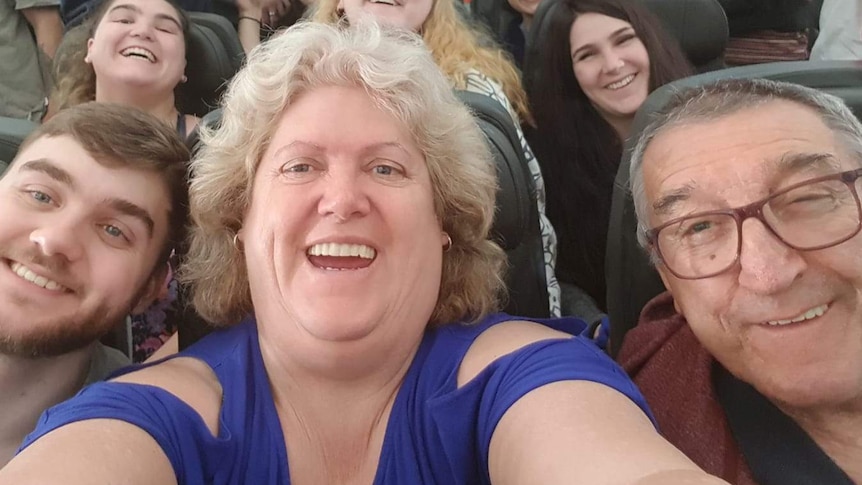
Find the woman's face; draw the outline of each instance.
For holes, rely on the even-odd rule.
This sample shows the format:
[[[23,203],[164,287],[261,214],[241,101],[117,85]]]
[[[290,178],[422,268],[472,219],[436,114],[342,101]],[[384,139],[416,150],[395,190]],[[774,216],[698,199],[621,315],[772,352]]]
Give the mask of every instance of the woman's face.
[[[163,0],[117,0],[110,7],[98,25],[93,36],[88,42],[87,62],[92,64],[98,78],[115,80],[137,87],[145,86],[170,91],[180,82],[186,66],[185,51],[185,41],[180,18],[175,8]]]
[[[251,293],[262,334],[285,333],[286,340],[300,346],[313,342],[353,342],[368,338],[377,341],[395,338],[418,341],[436,303],[440,287],[444,236],[434,209],[432,185],[423,155],[405,126],[393,116],[377,107],[362,88],[333,86],[314,89],[298,97],[285,112],[260,163],[253,182],[252,200],[240,232],[245,252]]]
[[[433,0],[339,0],[339,8],[343,10],[348,20],[355,23],[364,17],[371,17],[381,24],[415,32],[419,32],[429,16],[433,7]]]
[[[579,15],[574,21],[570,31],[570,49],[575,77],[586,96],[600,113],[607,119],[624,119],[633,117],[649,93],[650,60],[645,47],[630,24],[617,18],[595,13],[585,13]]]

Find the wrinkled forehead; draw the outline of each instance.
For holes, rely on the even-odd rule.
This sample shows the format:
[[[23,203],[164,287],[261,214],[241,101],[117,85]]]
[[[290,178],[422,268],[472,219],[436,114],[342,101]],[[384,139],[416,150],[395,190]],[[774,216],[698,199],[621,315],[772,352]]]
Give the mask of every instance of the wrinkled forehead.
[[[660,212],[671,203],[699,197],[719,199],[714,203],[740,204],[760,198],[792,179],[797,181],[858,167],[858,163],[837,141],[836,135],[812,109],[794,103],[786,102],[771,102],[753,109],[745,109],[712,119],[683,122],[666,127],[649,144],[644,152],[643,173],[646,195],[652,210]]]

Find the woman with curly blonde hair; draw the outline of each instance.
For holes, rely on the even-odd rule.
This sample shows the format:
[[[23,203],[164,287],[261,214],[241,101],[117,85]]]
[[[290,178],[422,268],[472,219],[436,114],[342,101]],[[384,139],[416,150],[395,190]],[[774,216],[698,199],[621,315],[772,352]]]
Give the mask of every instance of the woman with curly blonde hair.
[[[555,231],[545,214],[545,185],[539,165],[521,129],[521,123],[532,124],[533,119],[528,108],[527,98],[520,79],[520,74],[507,53],[496,45],[492,39],[481,31],[469,26],[456,8],[453,0],[412,0],[405,2],[398,0],[319,0],[311,20],[332,24],[345,24],[365,18],[395,28],[412,31],[420,35],[435,61],[455,89],[477,92],[490,97],[504,106],[513,118],[524,155],[533,179],[536,192],[545,257],[550,316],[560,316],[560,293],[554,270],[557,247]]]

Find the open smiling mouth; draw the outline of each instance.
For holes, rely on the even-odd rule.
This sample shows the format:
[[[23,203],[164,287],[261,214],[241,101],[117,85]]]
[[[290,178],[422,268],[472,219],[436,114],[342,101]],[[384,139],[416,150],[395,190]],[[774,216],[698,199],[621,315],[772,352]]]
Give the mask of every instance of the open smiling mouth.
[[[16,262],[9,262],[9,266],[13,273],[22,279],[37,286],[50,291],[55,291],[59,293],[68,292],[69,289],[58,283],[43,276],[37,274],[23,264]]]
[[[828,310],[829,306],[827,303],[810,309],[792,318],[788,319],[775,320],[766,322],[766,325],[771,326],[783,326],[814,319],[823,315]]]
[[[151,63],[155,63],[157,59],[153,53],[147,49],[140,47],[128,47],[119,52],[121,55],[128,58],[140,58],[148,61]]]
[[[619,80],[609,84],[605,86],[607,89],[614,90],[622,89],[632,83],[635,78],[638,75],[636,74],[631,74]]]
[[[322,243],[314,245],[307,249],[306,253],[312,265],[318,268],[331,271],[340,271],[357,270],[367,268],[374,262],[377,253],[375,249],[367,245],[359,244]]]

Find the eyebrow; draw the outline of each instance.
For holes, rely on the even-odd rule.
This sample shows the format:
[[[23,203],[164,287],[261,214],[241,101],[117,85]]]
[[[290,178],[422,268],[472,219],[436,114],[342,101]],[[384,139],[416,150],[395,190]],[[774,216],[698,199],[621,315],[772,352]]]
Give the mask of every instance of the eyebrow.
[[[630,30],[635,30],[630,26],[625,26],[611,33],[607,38],[614,38]],[[589,48],[594,48],[594,43],[589,43],[580,47],[571,53],[572,58],[576,57],[580,52]]]
[[[376,143],[363,148],[362,153],[372,153],[377,152],[384,149],[391,148],[395,149],[401,152],[408,157],[410,156],[410,152],[402,144],[395,142],[379,142],[381,143]]]
[[[687,184],[671,191],[654,202],[652,206],[655,214],[658,215],[667,215],[673,212],[675,206],[689,199],[695,188],[694,184]]]
[[[314,143],[298,140],[290,143],[280,148],[275,152],[274,157],[276,157],[283,152],[287,152],[299,149],[306,149],[318,153],[324,153],[327,149],[320,145]],[[366,146],[361,149],[361,154],[366,155],[387,148],[393,148],[398,150],[409,156],[410,152],[402,144],[395,142],[381,142]]]
[[[830,153],[796,153],[786,153],[770,162],[775,166],[780,177],[797,172],[810,170],[815,171],[826,169],[833,171],[841,169],[838,160]],[[672,213],[678,204],[689,199],[695,188],[694,184],[687,184],[682,187],[675,189],[658,199],[652,206],[655,214],[665,216]]]
[[[153,219],[149,213],[146,210],[135,204],[126,200],[117,198],[104,199],[103,204],[120,213],[137,219],[147,227],[148,238],[152,238],[155,224]]]
[[[39,172],[44,174],[58,182],[68,186],[74,190],[75,184],[71,175],[66,171],[51,162],[47,159],[41,158],[24,163],[21,167],[20,171],[28,171]]]
[[[141,9],[135,5],[129,4],[120,4],[112,7],[108,13],[111,13],[119,9],[129,10],[138,14],[142,13]],[[180,22],[175,18],[167,14],[159,13],[155,15],[157,20],[168,20],[175,24],[182,32],[182,26]]]
[[[802,172],[836,171],[840,170],[840,163],[835,156],[829,153],[794,152],[784,154],[772,162],[775,166],[779,175],[785,175],[797,172]]]

